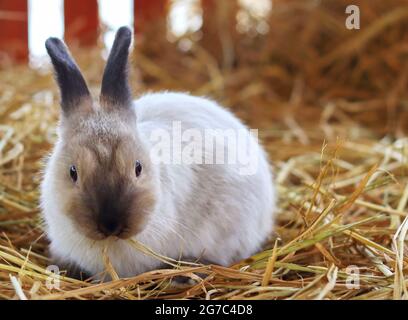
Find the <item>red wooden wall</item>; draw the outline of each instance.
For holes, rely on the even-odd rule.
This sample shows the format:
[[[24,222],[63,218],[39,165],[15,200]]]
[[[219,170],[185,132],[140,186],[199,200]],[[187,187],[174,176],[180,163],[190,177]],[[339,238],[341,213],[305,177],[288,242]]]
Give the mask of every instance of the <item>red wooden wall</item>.
[[[16,61],[22,62],[27,61],[28,55],[28,25],[27,0],[0,0],[0,58],[6,55]],[[69,43],[74,43],[81,46],[91,46],[97,43],[99,29],[98,8],[97,0],[64,0],[65,40]],[[134,28],[136,33],[143,33],[145,26],[155,22],[158,17],[163,17],[167,13],[168,0],[134,0]],[[210,11],[215,7],[214,0],[202,0],[206,11]]]
[[[136,33],[143,32],[143,29],[146,24],[154,22],[159,17],[166,16],[168,1],[164,0],[134,0],[134,29]]]
[[[64,37],[66,42],[70,44],[76,44],[82,46],[88,46],[96,44],[98,36],[99,23],[98,14],[98,5],[97,0],[64,0],[64,24],[65,30]]]
[[[0,0],[0,56],[7,54],[10,58],[19,61],[26,61],[28,54],[28,27],[27,4],[27,0]]]

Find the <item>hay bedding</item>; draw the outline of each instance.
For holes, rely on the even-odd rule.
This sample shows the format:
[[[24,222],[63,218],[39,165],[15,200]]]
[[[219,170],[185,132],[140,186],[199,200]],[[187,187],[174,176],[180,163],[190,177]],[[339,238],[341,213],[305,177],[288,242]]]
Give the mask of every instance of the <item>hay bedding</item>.
[[[59,289],[47,289],[47,241],[43,235],[38,207],[38,185],[40,181],[41,160],[47,153],[55,138],[55,125],[58,118],[58,93],[49,72],[36,71],[23,67],[3,67],[0,75],[0,298],[11,299],[137,299],[160,298],[223,299],[408,299],[406,271],[408,260],[405,238],[408,230],[407,205],[408,198],[407,169],[408,141],[405,137],[407,96],[407,26],[408,8],[405,1],[354,1],[362,11],[361,32],[349,31],[344,28],[344,11],[347,1],[316,1],[275,1],[274,12],[269,20],[270,33],[264,36],[229,33],[220,38],[215,31],[219,22],[215,21],[207,27],[208,35],[194,44],[191,51],[181,53],[176,44],[163,41],[163,24],[158,24],[145,34],[133,56],[133,87],[135,91],[173,89],[211,96],[228,106],[252,127],[260,129],[260,136],[274,163],[279,194],[279,213],[276,229],[264,251],[231,267],[171,263],[168,269],[152,271],[129,279],[118,279],[108,260],[106,266],[114,281],[102,283],[87,282],[61,277]],[[76,54],[95,94],[103,65],[97,49]],[[180,287],[170,287],[170,279],[178,275],[185,275],[198,281],[194,284]],[[218,55],[214,48],[223,41],[233,45],[233,49]],[[356,273],[360,275],[357,283],[349,276]],[[134,248],[153,254],[138,244]],[[203,281],[197,278],[198,273],[206,275]],[[350,289],[349,283],[359,286]]]

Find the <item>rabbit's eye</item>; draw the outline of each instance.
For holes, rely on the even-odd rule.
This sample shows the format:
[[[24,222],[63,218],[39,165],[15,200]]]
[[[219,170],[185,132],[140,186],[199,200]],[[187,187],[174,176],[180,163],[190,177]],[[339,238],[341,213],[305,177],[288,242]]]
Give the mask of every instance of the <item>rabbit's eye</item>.
[[[142,165],[140,161],[138,159],[135,163],[135,173],[137,178],[141,173],[142,169]]]
[[[78,177],[76,168],[73,164],[70,168],[69,172],[70,174],[70,176],[74,183],[75,182],[76,182]]]

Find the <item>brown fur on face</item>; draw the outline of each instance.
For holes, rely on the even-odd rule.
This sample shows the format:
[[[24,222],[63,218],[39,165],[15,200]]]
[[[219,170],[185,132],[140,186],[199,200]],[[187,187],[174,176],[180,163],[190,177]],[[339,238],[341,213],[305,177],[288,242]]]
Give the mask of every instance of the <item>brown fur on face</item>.
[[[155,207],[158,180],[150,161],[148,153],[138,138],[136,130],[136,119],[131,110],[124,110],[120,112],[109,112],[105,110],[99,109],[95,111],[78,113],[62,120],[61,132],[63,144],[59,156],[58,180],[63,184],[66,194],[65,211],[84,235],[95,240],[102,240],[109,235],[105,226],[112,226],[116,231],[110,235],[125,239],[135,235],[142,231]],[[77,181],[73,182],[70,176],[69,171],[71,164],[76,167],[78,175]],[[142,172],[138,178],[135,173],[135,163],[137,159],[142,163]]]

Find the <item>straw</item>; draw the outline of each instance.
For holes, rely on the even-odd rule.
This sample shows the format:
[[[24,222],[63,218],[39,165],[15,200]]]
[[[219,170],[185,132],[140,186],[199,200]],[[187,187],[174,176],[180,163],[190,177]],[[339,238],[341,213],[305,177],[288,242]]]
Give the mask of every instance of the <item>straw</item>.
[[[407,267],[408,199],[408,140],[406,136],[408,125],[408,70],[406,65],[408,16],[406,1],[354,1],[362,13],[361,30],[345,29],[345,8],[350,2],[345,0],[316,2],[276,0],[269,18],[251,17],[248,32],[234,31],[222,17],[231,17],[230,11],[205,16],[205,33],[190,34],[170,42],[165,33],[146,27],[147,40],[137,44],[132,57],[132,88],[136,95],[146,91],[175,90],[211,97],[228,108],[250,127],[259,129],[259,137],[273,164],[278,203],[274,230],[265,246],[251,256],[230,266],[207,265],[177,260],[136,241],[126,242],[131,249],[162,262],[165,269],[153,270],[122,279],[106,247],[101,253],[105,266],[105,281],[73,279],[61,274],[58,287],[46,286],[50,279],[48,242],[45,235],[39,207],[39,190],[44,160],[55,142],[59,110],[59,94],[50,69],[33,70],[25,66],[3,66],[0,70],[0,299],[334,299],[408,299]],[[104,63],[100,54],[102,43],[93,49],[73,51],[90,85],[91,92],[97,96]],[[181,276],[191,279],[184,285],[174,285],[174,279]],[[186,40],[192,44],[191,50],[180,50],[179,43]],[[232,6],[222,5],[215,10],[232,10]],[[256,33],[264,29],[265,22],[269,31],[264,34]]]

